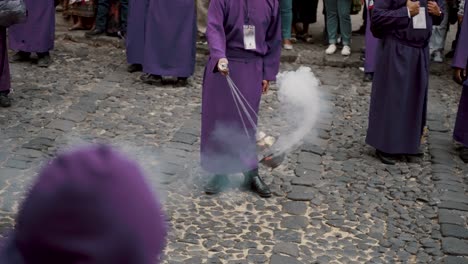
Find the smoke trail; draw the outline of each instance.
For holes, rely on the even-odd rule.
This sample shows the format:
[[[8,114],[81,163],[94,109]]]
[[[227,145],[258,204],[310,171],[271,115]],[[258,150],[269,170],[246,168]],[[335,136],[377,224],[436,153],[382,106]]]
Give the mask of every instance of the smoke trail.
[[[287,121],[289,126],[287,131],[283,132],[274,145],[275,151],[282,152],[288,151],[298,146],[301,142],[312,130],[320,115],[322,108],[320,93],[319,88],[320,82],[315,76],[309,67],[301,66],[298,70],[285,72],[279,74],[277,83],[279,88],[278,94],[278,98],[281,103],[280,113]]]

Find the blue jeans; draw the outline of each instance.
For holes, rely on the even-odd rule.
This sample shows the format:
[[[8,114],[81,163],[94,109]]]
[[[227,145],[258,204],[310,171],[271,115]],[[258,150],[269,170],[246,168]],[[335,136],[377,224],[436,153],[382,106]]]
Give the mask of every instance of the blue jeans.
[[[337,38],[338,22],[340,28],[343,45],[350,45],[351,39],[351,33],[352,29],[351,24],[351,18],[350,14],[351,8],[351,0],[325,0],[326,11],[327,21],[327,27],[329,44],[336,44]]]
[[[285,39],[290,39],[291,37],[291,32],[293,16],[292,9],[292,0],[280,0],[281,22],[282,20],[282,38]]]

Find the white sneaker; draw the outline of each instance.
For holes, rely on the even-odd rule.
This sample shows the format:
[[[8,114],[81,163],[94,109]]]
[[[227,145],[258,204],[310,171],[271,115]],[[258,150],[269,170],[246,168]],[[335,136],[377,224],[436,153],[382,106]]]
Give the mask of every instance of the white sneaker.
[[[334,44],[330,44],[328,48],[327,48],[325,52],[326,52],[327,55],[330,55],[335,53],[337,49],[336,45]]]
[[[293,45],[289,44],[284,44],[283,47],[285,50],[293,50]]]
[[[350,46],[345,45],[342,50],[341,53],[343,56],[350,56],[351,54],[351,50]]]

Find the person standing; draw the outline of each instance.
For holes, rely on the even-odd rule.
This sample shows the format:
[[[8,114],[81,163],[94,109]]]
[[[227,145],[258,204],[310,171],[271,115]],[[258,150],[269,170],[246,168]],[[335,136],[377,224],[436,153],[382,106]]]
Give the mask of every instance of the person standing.
[[[196,54],[196,40],[197,36],[196,11],[195,1],[177,0],[150,0],[147,14],[145,32],[145,40],[143,72],[147,74],[142,76],[143,82],[154,85],[162,81],[163,76],[177,77],[179,84],[183,86],[187,85],[187,79],[194,73]]]
[[[129,4],[128,21],[128,31],[126,39],[126,48],[128,67],[128,72],[137,72],[143,70],[144,52],[145,27],[146,13],[148,6],[148,0],[130,0]]]
[[[445,44],[450,24],[449,23],[449,17],[448,13],[449,7],[446,2],[443,11],[445,15],[440,25],[434,25],[432,31],[432,35],[429,44],[429,50],[431,57],[433,61],[438,63],[442,63],[444,58],[444,52]]]
[[[414,155],[419,155],[421,138],[425,125],[426,119],[427,99],[429,75],[429,57],[428,45],[432,30],[432,26],[440,23],[443,17],[442,11],[439,5],[443,6],[443,2],[422,0],[418,2],[399,0],[376,0],[371,18],[371,28],[374,36],[379,38],[376,54],[377,63],[375,69],[371,97],[368,129],[366,143],[375,148],[377,157],[385,164],[394,164],[402,155],[411,160]]]
[[[351,42],[351,33],[352,29],[351,24],[351,18],[350,14],[351,10],[351,0],[325,0],[326,14],[326,25],[327,29],[329,46],[326,50],[326,54],[330,55],[335,53],[337,49],[336,43],[338,39],[337,35],[338,29],[338,24],[340,29],[343,47],[341,53],[343,56],[347,56],[351,55],[351,50],[350,46]]]
[[[286,50],[292,50],[293,46],[291,40],[291,32],[293,24],[293,0],[281,0],[280,2],[281,14],[282,29],[283,47]]]
[[[206,194],[215,194],[221,192],[229,181],[228,175],[243,172],[245,177],[243,186],[254,191],[262,197],[271,197],[271,191],[259,175],[256,147],[256,123],[262,92],[266,93],[269,88],[270,81],[274,81],[279,70],[281,47],[281,26],[279,9],[279,2],[275,0],[252,1],[246,0],[233,1],[227,0],[211,0],[208,14],[207,37],[210,50],[210,56],[206,65],[203,84],[202,99],[201,163],[203,169],[213,175],[205,188]],[[245,113],[238,111],[234,93],[243,96],[245,104],[251,105]],[[238,88],[237,93],[230,88],[224,75],[229,75]],[[242,122],[248,119],[247,114],[252,122]]]
[[[13,56],[12,60],[18,62],[30,60],[31,53],[36,53],[38,57],[37,65],[40,67],[47,67],[51,64],[50,51],[54,48],[55,28],[55,7],[54,0],[24,0],[28,11],[27,19],[25,23],[17,24],[12,26],[8,29],[9,47],[13,50],[18,52]]]
[[[0,107],[7,107],[11,106],[11,100],[9,97],[11,86],[9,66],[8,56],[7,43],[7,39],[6,28],[0,26]]]
[[[453,138],[458,142],[460,142],[463,146],[460,152],[460,158],[466,163],[468,163],[468,78],[464,82],[455,126]],[[456,51],[453,62],[453,66],[455,69],[455,80],[459,83],[463,83],[463,74],[466,78],[468,67],[468,19],[466,18],[460,17],[461,27]],[[467,1],[464,5],[464,14],[466,14],[468,3]],[[463,14],[463,11],[458,14]]]
[[[375,69],[375,52],[378,40],[378,39],[373,36],[370,25],[371,23],[370,19],[370,15],[372,11],[374,3],[374,0],[366,0],[366,4],[364,7],[366,15],[367,16],[365,26],[366,26],[365,37],[365,56],[364,69],[365,73],[364,80],[368,82],[372,82]]]
[[[106,34],[109,22],[109,16],[111,4],[111,0],[97,0],[98,5],[97,10],[96,20],[94,29],[85,33],[86,37],[90,38]],[[120,4],[120,21],[119,32],[116,32],[122,37],[126,37],[127,27],[128,5],[128,0],[117,0]]]

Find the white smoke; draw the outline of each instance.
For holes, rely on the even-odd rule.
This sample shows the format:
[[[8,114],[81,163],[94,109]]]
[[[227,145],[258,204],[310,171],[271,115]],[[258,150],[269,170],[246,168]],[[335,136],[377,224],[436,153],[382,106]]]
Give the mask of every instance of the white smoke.
[[[281,109],[278,109],[281,115],[287,120],[288,126],[287,131],[284,131],[278,139],[273,149],[281,153],[286,152],[298,146],[305,137],[311,133],[319,117],[323,107],[319,90],[320,82],[316,77],[309,67],[300,66],[299,70],[283,72],[278,75],[277,82],[279,88],[278,93],[278,99],[281,103]]]

